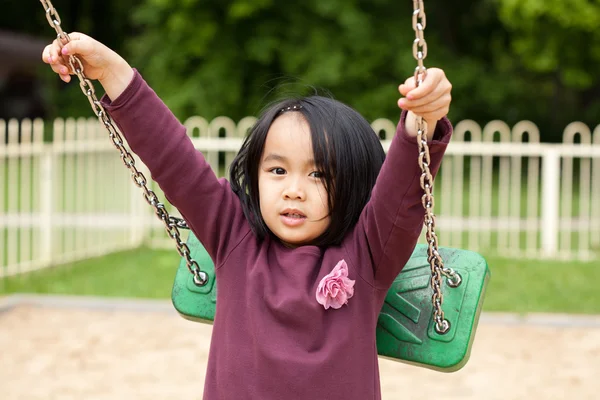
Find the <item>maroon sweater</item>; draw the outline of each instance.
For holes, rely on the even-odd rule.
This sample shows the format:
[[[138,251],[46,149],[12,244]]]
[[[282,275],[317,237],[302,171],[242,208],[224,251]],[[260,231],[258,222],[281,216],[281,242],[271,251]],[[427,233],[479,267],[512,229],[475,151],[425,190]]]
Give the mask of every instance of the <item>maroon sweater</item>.
[[[204,157],[195,149],[182,125],[137,73],[122,95],[112,103],[105,97],[102,102],[125,136],[132,149],[145,163],[171,203],[177,207],[214,261],[218,283],[217,306],[204,391],[204,399],[314,400],[321,399],[367,400],[381,398],[375,332],[379,312],[388,289],[412,253],[422,227],[423,215],[416,140],[406,135],[403,115],[372,194],[356,225],[347,235],[341,245],[323,249],[311,245],[290,249],[271,237],[260,241],[253,235],[236,196],[225,179],[217,179]],[[350,279],[355,280],[353,297],[341,309],[325,308],[316,301],[317,285],[342,259],[347,262]],[[432,171],[437,172],[452,131],[449,120],[439,121],[434,141],[430,144]]]

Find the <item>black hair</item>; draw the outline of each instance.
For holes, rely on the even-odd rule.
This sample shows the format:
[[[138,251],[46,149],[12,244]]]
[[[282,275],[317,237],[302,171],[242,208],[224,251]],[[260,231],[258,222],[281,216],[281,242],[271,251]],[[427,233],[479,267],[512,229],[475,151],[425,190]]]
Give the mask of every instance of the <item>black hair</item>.
[[[258,183],[259,167],[268,132],[273,122],[284,112],[297,112],[302,114],[310,128],[314,158],[317,169],[323,172],[322,179],[328,194],[328,202],[331,220],[329,227],[312,244],[319,246],[326,246],[339,244],[347,233],[357,222],[361,213],[368,201],[385,157],[380,140],[367,121],[354,109],[336,100],[320,96],[311,96],[297,99],[288,99],[272,105],[262,113],[244,141],[240,150],[230,166],[230,184],[232,189],[240,199],[244,213],[257,237],[262,240],[265,236],[272,234],[263,219],[260,210]]]

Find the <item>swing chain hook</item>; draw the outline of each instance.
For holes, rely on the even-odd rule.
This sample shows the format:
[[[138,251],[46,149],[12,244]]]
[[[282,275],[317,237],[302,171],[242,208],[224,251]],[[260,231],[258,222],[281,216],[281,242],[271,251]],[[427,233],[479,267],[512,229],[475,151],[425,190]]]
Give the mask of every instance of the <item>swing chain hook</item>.
[[[430,154],[427,142],[427,124],[422,117],[417,116],[416,126],[417,130],[417,140],[419,152],[418,163],[421,170],[420,183],[423,190],[422,202],[425,212],[424,224],[426,228],[426,239],[428,246],[428,260],[431,270],[431,285],[433,292],[432,298],[433,312],[433,317],[435,324],[435,331],[439,334],[445,334],[451,329],[450,323],[445,317],[443,309],[442,275],[446,277],[448,286],[455,288],[461,284],[462,280],[460,274],[450,268],[445,268],[442,257],[439,253],[437,237],[435,230],[434,200],[433,191],[434,180],[430,168]],[[413,55],[417,63],[414,75],[415,83],[417,87],[422,84],[426,77],[427,71],[424,63],[428,50],[424,35],[426,24],[426,16],[423,0],[413,0],[413,10],[412,23],[416,38],[413,42]]]
[[[113,144],[118,151],[124,164],[129,170],[135,185],[143,190],[143,198],[153,207],[157,217],[163,221],[166,231],[175,242],[177,251],[181,256],[185,258],[187,267],[192,275],[194,284],[198,286],[205,286],[208,282],[208,274],[202,270],[196,261],[191,258],[190,251],[187,245],[181,240],[179,228],[186,229],[188,224],[182,219],[170,216],[164,204],[160,202],[155,192],[148,188],[146,179],[142,172],[136,168],[134,156],[126,149],[124,140],[95,94],[95,90],[91,81],[85,77],[83,65],[78,57],[71,55],[68,60],[72,70],[78,77],[81,89],[88,99],[93,110],[98,119],[105,127]],[[55,30],[61,46],[66,45],[71,40],[68,34],[63,31],[60,17],[50,0],[39,0],[44,8],[49,25]]]

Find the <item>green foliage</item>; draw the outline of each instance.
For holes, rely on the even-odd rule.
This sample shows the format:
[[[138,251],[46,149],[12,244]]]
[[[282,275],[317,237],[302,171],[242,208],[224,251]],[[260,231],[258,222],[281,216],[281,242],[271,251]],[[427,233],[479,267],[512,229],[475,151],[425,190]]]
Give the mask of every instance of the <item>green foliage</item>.
[[[396,5],[384,7],[380,2],[365,2],[344,0],[291,2],[237,0],[233,1],[189,0],[166,1],[148,0],[133,15],[143,34],[130,42],[134,64],[140,68],[176,114],[183,118],[198,113],[209,118],[222,114],[237,118],[250,114],[256,114],[265,103],[286,93],[307,94],[324,87],[342,100],[350,103],[372,118],[395,112],[396,87],[406,76],[401,71],[411,71],[414,62],[389,49],[399,47],[402,42],[408,50],[414,34],[410,27],[410,11]],[[404,15],[406,23],[403,33],[395,32],[397,23],[384,25],[378,23],[378,18],[389,14]],[[165,29],[148,29],[157,25]]]
[[[511,48],[526,69],[537,74],[537,80],[552,86],[558,108],[562,110],[571,108],[584,115],[584,119],[597,122],[597,113],[600,108],[600,102],[598,88],[600,81],[600,71],[595,67],[600,61],[600,0],[531,0],[527,1],[511,0],[499,0],[500,19],[509,31]]]
[[[369,119],[397,117],[397,86],[410,76],[416,64],[412,56],[413,29],[411,25],[412,3],[387,0],[306,0],[298,3],[269,0],[112,0],[101,2],[84,2],[73,0],[54,0],[54,4],[61,14],[65,29],[83,31],[99,39],[120,53],[136,67],[180,118],[201,114],[207,118],[226,114],[236,119],[249,114],[256,115],[267,102],[288,94],[332,93],[336,98],[353,106]],[[510,124],[523,119],[533,120],[540,127],[544,141],[560,140],[565,126],[573,120],[582,120],[594,127],[600,112],[600,70],[595,67],[600,60],[600,0],[426,0],[428,56],[425,65],[443,67],[453,84],[453,101],[450,118],[457,121],[468,117],[482,123],[501,118]],[[7,0],[12,3],[0,17],[2,27],[52,37],[40,5],[37,1],[16,4],[16,0]],[[77,85],[65,85],[47,70],[49,104],[56,105],[53,115],[77,114],[90,115]]]
[[[394,119],[397,115],[397,86],[412,74],[415,64],[411,50],[413,37],[410,5],[390,1],[344,0],[289,2],[238,0],[179,0],[175,1],[147,0],[134,12],[134,21],[142,34],[130,42],[134,62],[181,119],[199,113],[209,118],[222,114],[237,118],[249,114],[256,114],[267,101],[289,93],[306,94],[325,89],[339,99],[355,107],[369,119],[383,116]],[[564,126],[572,120],[581,119],[591,124],[595,122],[591,113],[581,115],[583,91],[598,88],[597,73],[584,61],[593,61],[594,46],[584,46],[586,37],[593,38],[599,13],[596,5],[587,2],[531,1],[457,1],[427,0],[428,25],[426,32],[430,53],[426,65],[443,67],[454,85],[451,117],[457,120],[469,118],[484,122],[500,118],[511,123],[528,118],[540,125],[546,140],[559,140]],[[555,77],[558,64],[560,79]]]

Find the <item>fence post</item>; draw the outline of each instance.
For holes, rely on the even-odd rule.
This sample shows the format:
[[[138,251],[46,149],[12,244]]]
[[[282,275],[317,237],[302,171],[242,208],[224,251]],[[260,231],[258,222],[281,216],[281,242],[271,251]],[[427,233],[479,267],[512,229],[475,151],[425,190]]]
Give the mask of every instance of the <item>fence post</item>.
[[[41,153],[40,178],[40,210],[41,214],[40,237],[40,256],[42,265],[50,265],[52,261],[52,223],[53,201],[54,198],[53,187],[54,167],[53,162],[54,157],[53,144],[44,143],[43,146],[46,149]]]
[[[547,257],[556,255],[558,247],[559,207],[560,191],[559,192],[560,174],[560,153],[554,147],[549,147],[543,156],[542,177],[542,214],[541,231],[542,251],[543,255]]]

